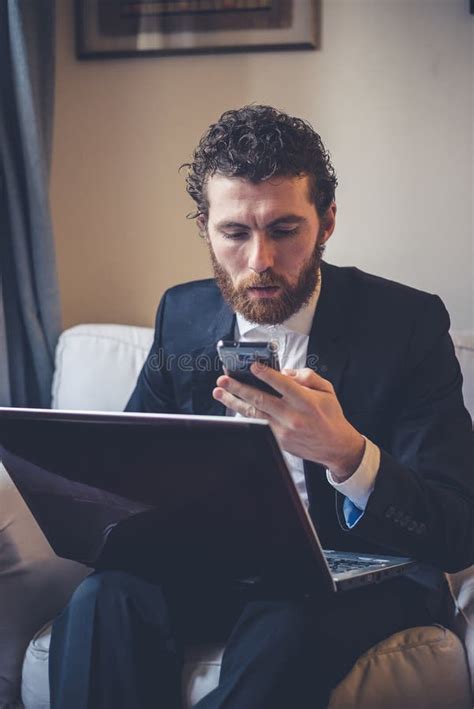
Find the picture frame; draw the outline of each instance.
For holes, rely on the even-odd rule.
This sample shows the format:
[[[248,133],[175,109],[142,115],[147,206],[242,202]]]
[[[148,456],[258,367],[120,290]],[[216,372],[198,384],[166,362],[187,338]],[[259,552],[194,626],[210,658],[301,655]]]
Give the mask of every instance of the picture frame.
[[[75,34],[77,59],[84,60],[133,57],[164,56],[259,51],[318,49],[319,44],[320,22],[320,0],[75,0]]]

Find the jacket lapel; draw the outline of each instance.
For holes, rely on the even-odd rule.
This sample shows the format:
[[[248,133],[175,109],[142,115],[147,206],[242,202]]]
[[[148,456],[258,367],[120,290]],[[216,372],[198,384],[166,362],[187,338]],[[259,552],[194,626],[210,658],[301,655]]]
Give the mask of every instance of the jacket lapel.
[[[217,342],[221,339],[234,339],[235,323],[235,315],[223,300],[216,315],[204,336],[206,345],[191,351],[193,369],[192,384],[192,409],[194,414],[220,416],[225,415],[225,406],[213,398],[212,394],[217,378],[224,373],[217,352]]]
[[[338,283],[338,274],[334,267],[323,262],[321,266],[322,278],[321,291],[309,338],[307,360],[307,366],[332,383],[337,395],[340,391],[342,378],[349,357],[348,334],[348,327],[350,315],[350,303],[347,302],[346,291],[343,283]]]

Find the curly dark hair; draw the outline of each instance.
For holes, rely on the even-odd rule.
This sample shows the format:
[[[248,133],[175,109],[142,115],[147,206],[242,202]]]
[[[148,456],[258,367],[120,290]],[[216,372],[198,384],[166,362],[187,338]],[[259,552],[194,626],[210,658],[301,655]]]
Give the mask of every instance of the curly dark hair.
[[[324,147],[320,137],[307,122],[266,105],[249,105],[239,109],[226,111],[215,124],[211,125],[201,139],[194,153],[192,162],[182,165],[187,168],[186,183],[187,191],[197,205],[197,210],[189,218],[207,217],[209,207],[206,192],[207,179],[216,173],[229,177],[242,177],[256,184],[273,176],[297,176],[308,175],[310,179],[310,196],[321,219],[334,200],[337,178],[328,153]]]

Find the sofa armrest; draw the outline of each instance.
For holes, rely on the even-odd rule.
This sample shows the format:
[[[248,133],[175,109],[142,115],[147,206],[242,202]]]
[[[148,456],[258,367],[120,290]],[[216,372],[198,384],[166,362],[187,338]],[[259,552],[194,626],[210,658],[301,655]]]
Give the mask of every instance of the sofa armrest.
[[[328,709],[342,709],[347,706],[356,709],[378,709],[382,707],[389,709],[404,707],[411,709],[426,707],[441,709],[452,707],[459,709],[471,709],[472,703],[469,688],[469,679],[463,646],[455,634],[439,625],[413,628],[399,632],[375,646],[361,656],[345,679],[333,691]]]
[[[0,463],[0,498],[1,502],[0,537],[0,707],[13,705],[19,698],[21,671],[24,653],[34,633],[46,622],[62,610],[74,589],[88,572],[86,567],[58,557],[54,553],[7,473]]]

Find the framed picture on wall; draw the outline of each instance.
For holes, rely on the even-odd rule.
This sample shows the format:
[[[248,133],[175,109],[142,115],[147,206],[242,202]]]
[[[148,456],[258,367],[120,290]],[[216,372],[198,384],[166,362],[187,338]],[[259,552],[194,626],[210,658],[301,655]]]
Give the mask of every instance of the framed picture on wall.
[[[320,0],[76,0],[76,50],[78,59],[102,59],[120,57],[160,56],[249,51],[310,49],[317,49],[320,26]]]

